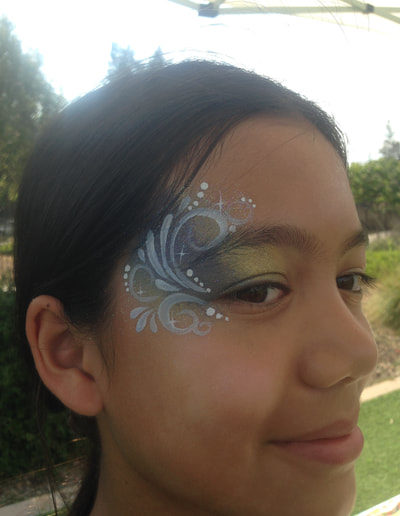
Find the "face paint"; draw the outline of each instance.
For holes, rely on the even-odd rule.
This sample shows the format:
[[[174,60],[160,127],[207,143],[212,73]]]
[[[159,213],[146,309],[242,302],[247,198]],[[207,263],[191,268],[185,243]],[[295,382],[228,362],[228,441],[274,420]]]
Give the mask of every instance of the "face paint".
[[[148,324],[152,332],[157,333],[160,323],[165,329],[178,334],[184,334],[192,332],[197,335],[205,335],[211,330],[213,320],[229,321],[228,317],[221,313],[206,300],[212,298],[216,280],[210,280],[206,267],[200,267],[204,262],[204,257],[220,247],[228,237],[235,233],[237,227],[248,223],[252,218],[255,205],[252,200],[243,196],[233,201],[224,200],[221,191],[214,200],[208,191],[208,183],[203,182],[194,197],[186,196],[182,201],[176,213],[166,215],[159,230],[149,230],[143,244],[135,253],[125,266],[123,276],[126,290],[140,305],[130,312],[131,319],[136,319],[136,332],[142,331]],[[196,273],[196,266],[203,271],[201,276]]]

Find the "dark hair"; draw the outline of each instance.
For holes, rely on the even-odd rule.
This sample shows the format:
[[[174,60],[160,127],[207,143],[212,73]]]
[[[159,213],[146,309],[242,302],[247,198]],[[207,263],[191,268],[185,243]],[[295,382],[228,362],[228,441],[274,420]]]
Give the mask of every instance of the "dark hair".
[[[342,136],[332,119],[316,105],[273,81],[233,66],[203,61],[188,61],[157,68],[149,68],[134,74],[116,79],[74,102],[61,112],[42,136],[31,157],[21,183],[16,216],[15,245],[15,274],[19,328],[24,341],[25,315],[31,299],[42,294],[54,296],[63,303],[65,313],[73,325],[90,330],[98,327],[101,321],[107,320],[107,310],[110,300],[108,289],[111,275],[117,262],[144,230],[160,220],[229,130],[248,118],[262,114],[304,118],[326,137],[346,164],[346,154]],[[96,493],[99,452],[95,454],[70,515],[84,515],[90,512]],[[88,423],[89,433],[96,442],[95,450],[99,450],[95,420],[80,418]],[[32,360],[25,342],[25,354]]]

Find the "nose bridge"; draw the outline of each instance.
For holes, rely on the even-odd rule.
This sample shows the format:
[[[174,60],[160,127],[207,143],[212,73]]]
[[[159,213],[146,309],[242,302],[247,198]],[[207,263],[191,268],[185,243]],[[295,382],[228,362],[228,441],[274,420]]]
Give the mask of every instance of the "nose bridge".
[[[336,288],[328,292],[326,288],[324,298],[319,296],[309,301],[313,306],[304,307],[304,325],[303,329],[304,345],[302,356],[300,362],[300,374],[303,381],[310,386],[317,388],[327,388],[344,381],[355,381],[368,375],[375,368],[377,357],[377,350],[374,338],[367,322],[361,312],[355,314],[345,302]]]

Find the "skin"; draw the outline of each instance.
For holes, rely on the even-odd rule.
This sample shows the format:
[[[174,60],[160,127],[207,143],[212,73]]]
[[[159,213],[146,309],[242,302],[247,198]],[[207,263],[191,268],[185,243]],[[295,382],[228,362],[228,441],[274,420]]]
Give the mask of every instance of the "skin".
[[[376,346],[361,308],[361,293],[338,288],[336,279],[346,274],[364,271],[366,246],[358,245],[343,254],[343,245],[350,236],[361,229],[344,166],[333,148],[315,128],[300,120],[257,118],[241,124],[227,137],[220,154],[201,171],[197,182],[206,181],[211,185],[235,185],[235,189],[251,195],[257,204],[253,224],[292,224],[306,231],[319,241],[316,253],[287,246],[262,246],[257,254],[248,250],[249,270],[285,285],[287,290],[274,289],[264,303],[249,303],[228,295],[214,301],[230,319],[229,323],[215,323],[208,336],[177,335],[162,329],[155,335],[147,328],[139,334],[128,314],[136,306],[122,283],[120,266],[113,281],[114,301],[111,324],[100,336],[103,347],[114,347],[113,367],[104,364],[93,342],[74,336],[81,352],[66,351],[62,367],[67,370],[79,361],[79,369],[86,374],[86,390],[72,402],[67,388],[60,393],[57,382],[48,379],[38,351],[33,350],[42,378],[64,402],[89,415],[97,414],[102,444],[102,454],[99,487],[91,516],[105,516],[111,514],[257,516],[266,515],[295,516],[347,516],[355,500],[354,461],[334,465],[295,456],[274,445],[274,441],[290,440],[341,421],[357,423],[360,395],[376,362]],[[27,323],[28,335],[40,335],[38,324],[34,332]]]

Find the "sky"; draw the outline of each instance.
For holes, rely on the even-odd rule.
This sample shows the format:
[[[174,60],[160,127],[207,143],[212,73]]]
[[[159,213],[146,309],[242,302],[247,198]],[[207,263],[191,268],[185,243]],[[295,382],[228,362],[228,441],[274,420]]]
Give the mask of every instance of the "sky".
[[[107,73],[112,43],[125,47],[129,45],[134,50],[136,59],[147,59],[159,47],[168,59],[176,61],[191,57],[209,58],[232,63],[271,77],[316,102],[335,118],[347,137],[350,161],[362,162],[378,158],[386,133],[386,125],[389,120],[396,138],[400,140],[400,72],[398,64],[398,50],[400,46],[400,25],[390,24],[385,32],[368,31],[291,16],[279,15],[227,15],[214,18],[202,18],[194,11],[167,0],[0,0],[0,16],[5,15],[11,22],[25,52],[38,52],[42,57],[42,72],[55,89],[69,100],[82,95],[99,85]],[[288,4],[288,0],[275,0],[273,4]]]

